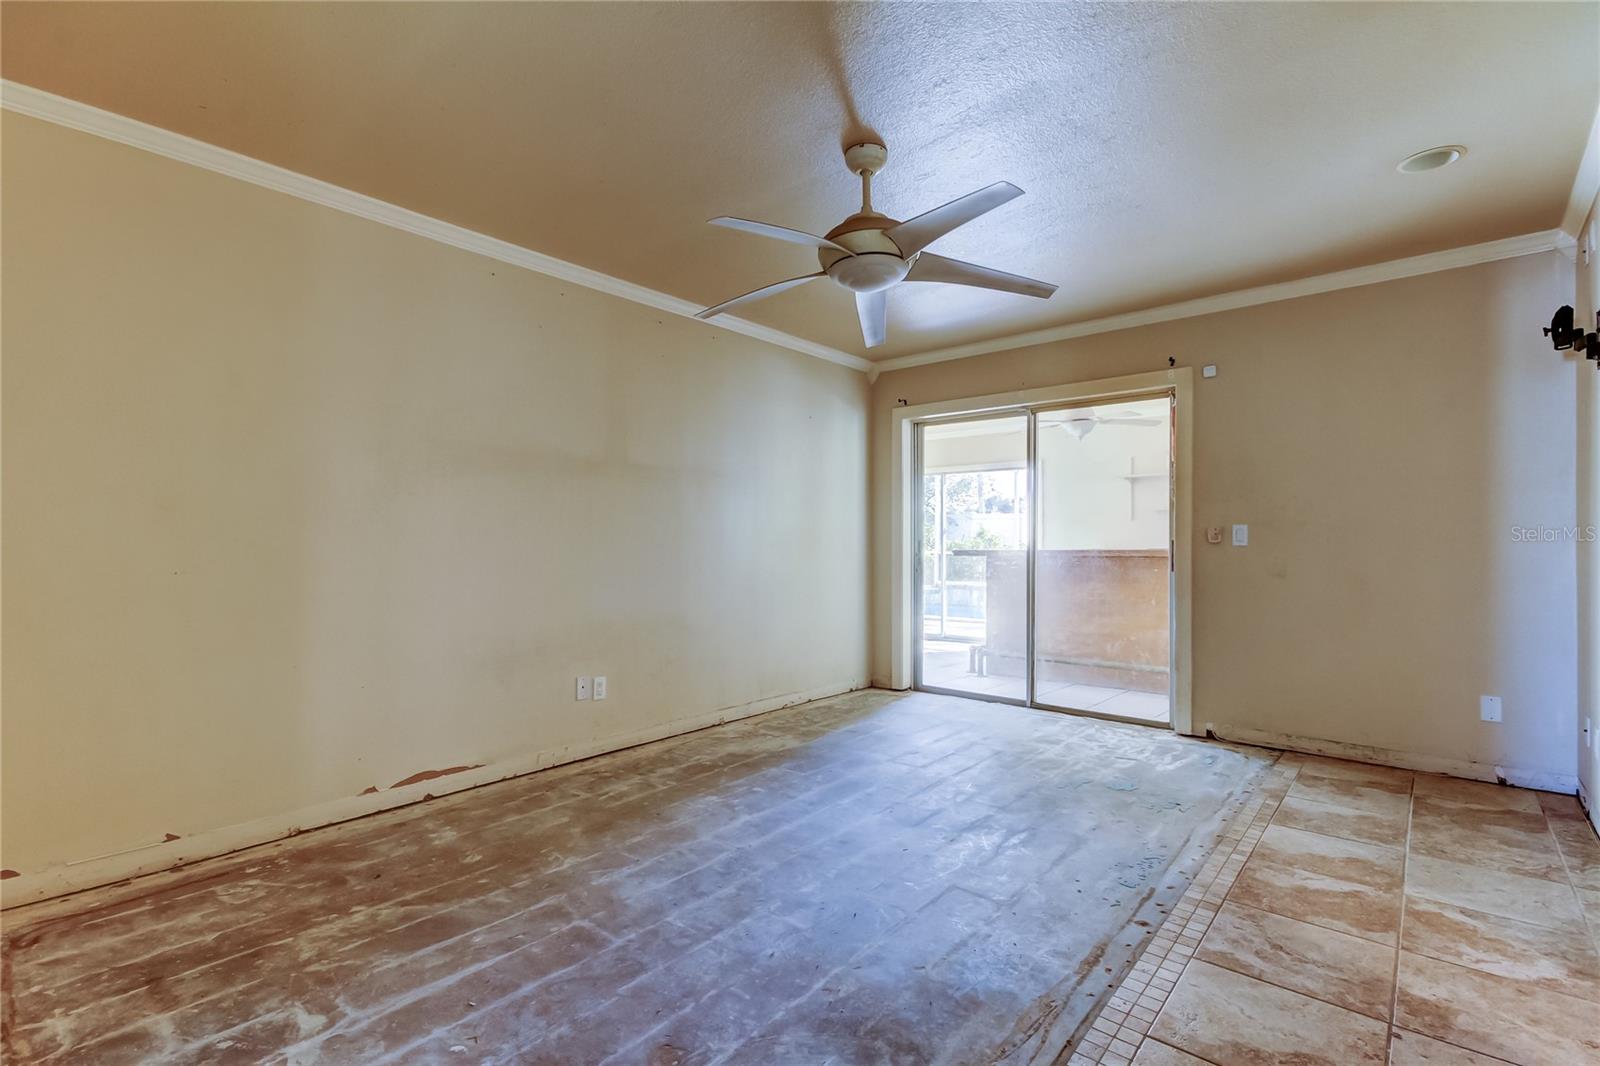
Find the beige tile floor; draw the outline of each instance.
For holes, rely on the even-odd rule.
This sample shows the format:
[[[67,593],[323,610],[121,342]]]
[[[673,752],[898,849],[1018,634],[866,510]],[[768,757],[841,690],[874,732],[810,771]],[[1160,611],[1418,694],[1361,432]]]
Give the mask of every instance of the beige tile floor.
[[[1037,687],[1036,702],[1043,706],[1086,711],[1145,722],[1166,724],[1170,719],[1168,694],[1067,682],[1040,682]]]
[[[1573,798],[1321,758],[1286,754],[1274,768],[1272,781],[1237,816],[1198,876],[1121,985],[1078,1035],[1064,1059],[1072,1066],[1189,1066],[1280,1063],[1314,1066],[1393,1063],[1397,1066],[1574,1066],[1600,1062],[1600,841]]]

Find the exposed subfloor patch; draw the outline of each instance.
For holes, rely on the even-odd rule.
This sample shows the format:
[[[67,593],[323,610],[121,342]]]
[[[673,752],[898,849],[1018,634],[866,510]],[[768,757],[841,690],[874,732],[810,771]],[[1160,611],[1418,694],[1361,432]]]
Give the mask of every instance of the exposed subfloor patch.
[[[1150,729],[930,694],[868,691],[823,700],[367,818],[136,883],[8,913],[3,1032],[7,1061],[744,1063],[1051,1062],[1128,968],[1242,805],[1258,804],[1274,755]]]
[[[1290,753],[1274,767],[1265,790],[1248,802],[1121,986],[1072,1040],[1069,1066],[1200,1066],[1211,1064],[1291,1062],[1305,1066],[1484,1066],[1600,1063],[1600,840],[1572,797]]]

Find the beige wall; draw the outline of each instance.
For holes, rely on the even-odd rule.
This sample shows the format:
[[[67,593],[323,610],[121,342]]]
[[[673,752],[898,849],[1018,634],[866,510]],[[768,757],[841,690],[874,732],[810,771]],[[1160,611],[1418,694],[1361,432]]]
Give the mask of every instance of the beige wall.
[[[1591,819],[1600,827],[1600,542],[1596,538],[1600,531],[1600,366],[1584,360],[1577,373],[1577,527],[1587,534],[1577,544],[1579,622],[1579,680],[1577,749],[1580,776]],[[1588,329],[1595,329],[1595,311],[1600,308],[1600,265],[1594,261],[1600,254],[1600,199],[1580,230],[1574,305],[1578,322]]]
[[[1193,562],[1194,723],[1422,754],[1434,760],[1505,767],[1573,785],[1576,717],[1575,544],[1516,542],[1512,527],[1570,527],[1576,515],[1574,363],[1554,358],[1538,329],[1572,289],[1571,263],[1555,252],[1133,330],[886,373],[873,386],[874,677],[889,677],[890,417],[892,407],[1164,369],[1170,355],[1181,366],[1217,363],[1218,378],[1197,380],[1194,423],[1194,521],[1197,532],[1210,525],[1250,524],[1250,547],[1196,543]],[[1478,696],[1504,697],[1504,724],[1479,722]]]
[[[426,771],[599,746],[673,731],[676,724],[858,685],[866,679],[866,381],[862,374],[495,262],[120,145],[8,113],[3,118],[4,653],[3,866],[29,876],[48,866],[327,804]],[[605,703],[574,703],[573,676],[602,673],[611,681]]]

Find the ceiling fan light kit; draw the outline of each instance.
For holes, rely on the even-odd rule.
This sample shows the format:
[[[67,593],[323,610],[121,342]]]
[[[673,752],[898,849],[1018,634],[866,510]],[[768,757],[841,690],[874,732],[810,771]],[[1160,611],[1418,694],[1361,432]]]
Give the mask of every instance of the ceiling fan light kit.
[[[1103,416],[1093,407],[1076,410],[1054,423],[1065,429],[1074,439],[1083,440],[1099,425],[1159,426],[1163,423],[1163,419],[1148,417],[1140,412],[1127,412],[1121,415]]]
[[[1000,181],[902,223],[872,208],[871,180],[886,165],[888,152],[882,144],[862,143],[845,149],[845,163],[862,181],[862,208],[822,236],[755,221],[724,216],[709,220],[711,224],[814,247],[821,271],[770,284],[701,311],[696,317],[707,319],[741,304],[758,300],[825,276],[855,295],[864,342],[869,349],[884,343],[888,291],[903,281],[957,284],[1047,298],[1056,291],[1056,285],[932,254],[923,249],[954,229],[1023,194],[1020,187]]]

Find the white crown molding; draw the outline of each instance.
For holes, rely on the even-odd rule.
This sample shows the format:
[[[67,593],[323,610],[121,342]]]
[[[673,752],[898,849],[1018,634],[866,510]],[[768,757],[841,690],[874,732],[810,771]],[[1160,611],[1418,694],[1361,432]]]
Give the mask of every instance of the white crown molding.
[[[0,80],[0,107],[189,164],[502,262],[690,319],[702,309],[700,305],[400,207],[363,194],[173,132],[9,80]],[[861,357],[725,314],[709,325],[860,371],[867,371],[872,364]]]
[[[1573,185],[1560,228],[1575,240],[1597,198],[1600,194],[1600,109],[1597,110]]]
[[[874,362],[869,375],[875,380],[879,373],[1150,325],[1458,268],[1557,249],[1572,241],[1562,230],[1555,229],[1290,281],[1215,295],[1138,311]]]
[[[0,79],[0,107],[180,161],[518,267],[691,319],[701,309],[698,304],[641,286],[164,129],[12,81]],[[1441,271],[1570,246],[1600,187],[1600,117],[1598,113],[1560,230],[1552,230],[1090,320],[878,361],[874,361],[726,314],[710,325],[867,373],[872,380],[889,371],[1137,327]]]

